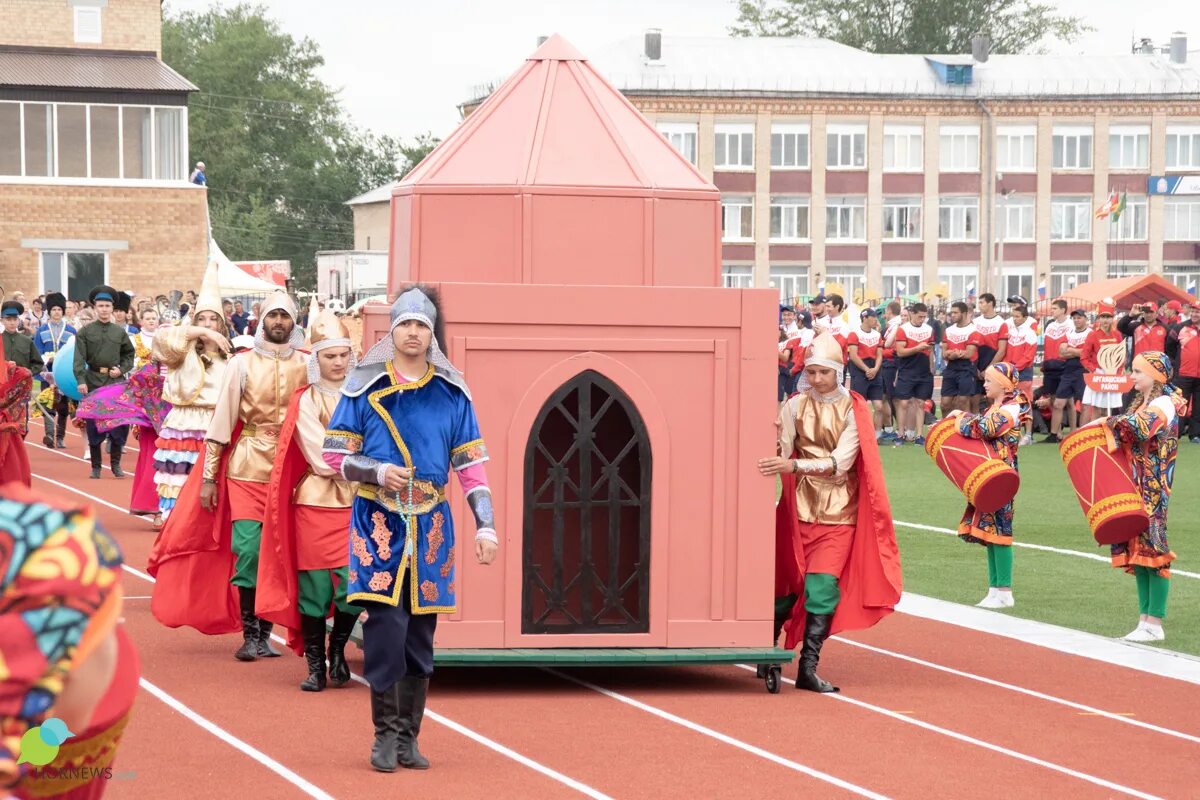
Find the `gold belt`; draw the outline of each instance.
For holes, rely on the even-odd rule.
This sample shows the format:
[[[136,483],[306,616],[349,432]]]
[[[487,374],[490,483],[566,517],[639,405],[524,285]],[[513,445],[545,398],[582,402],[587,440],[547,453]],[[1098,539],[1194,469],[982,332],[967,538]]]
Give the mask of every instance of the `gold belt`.
[[[419,515],[428,513],[445,500],[445,487],[436,485],[429,481],[414,480],[412,484],[411,501],[407,484],[399,491],[385,491],[371,487],[361,486],[357,492],[357,496],[376,502],[392,513],[408,515]]]
[[[256,425],[248,424],[243,426],[242,431],[242,435],[252,437],[260,437],[266,439],[277,439],[280,433],[282,425],[278,424],[272,424]]]

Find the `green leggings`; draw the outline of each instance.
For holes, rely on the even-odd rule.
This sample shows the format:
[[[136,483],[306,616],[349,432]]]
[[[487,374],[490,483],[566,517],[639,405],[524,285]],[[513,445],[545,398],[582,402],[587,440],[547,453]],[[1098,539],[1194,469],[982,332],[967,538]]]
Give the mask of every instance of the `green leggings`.
[[[805,609],[808,613],[818,615],[833,614],[840,600],[840,594],[837,577],[833,575],[824,573],[808,573],[805,577]]]
[[[1134,565],[1134,572],[1138,595],[1140,613],[1161,619],[1165,618],[1170,584],[1170,580],[1159,575],[1156,570],[1146,567]]]
[[[335,569],[309,570],[298,572],[299,611],[304,616],[324,618],[328,613],[330,606],[335,603],[338,611],[358,615],[363,609],[347,603],[348,567],[344,566]],[[337,579],[336,594],[334,584],[335,575]]]
[[[989,587],[1000,588],[1011,588],[1012,584],[1013,553],[1011,546],[1006,545],[986,544],[987,554],[989,582]]]
[[[256,588],[262,526],[262,522],[251,520],[235,520],[232,525],[232,550],[236,557],[234,575],[230,582],[235,586],[246,588]]]

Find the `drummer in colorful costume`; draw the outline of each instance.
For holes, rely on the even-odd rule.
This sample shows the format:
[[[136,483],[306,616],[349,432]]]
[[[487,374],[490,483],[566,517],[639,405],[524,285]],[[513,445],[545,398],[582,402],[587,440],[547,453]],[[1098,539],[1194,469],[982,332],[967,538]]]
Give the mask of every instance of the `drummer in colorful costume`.
[[[497,551],[492,502],[483,466],[488,457],[465,380],[442,353],[442,321],[436,293],[419,285],[401,293],[391,308],[390,332],[366,354],[362,364],[351,373],[325,436],[325,461],[346,479],[360,484],[351,512],[348,601],[365,606],[369,615],[364,627],[365,675],[369,683],[375,735],[370,764],[380,771],[429,767],[416,746],[433,665],[433,637],[438,614],[454,613],[457,604],[456,535],[445,493],[449,470],[454,470],[476,520],[475,557],[480,564],[491,564]]]
[[[333,608],[333,629],[328,638],[329,682],[337,688],[351,680],[344,650],[361,609],[347,603],[350,511],[357,485],[344,479],[323,460],[324,435],[340,398],[345,378],[355,364],[349,329],[331,310],[310,312],[310,351],[307,385],[294,394],[281,431],[277,458],[271,477],[259,562],[256,610],[259,617],[288,627],[290,646],[307,660],[308,676],[300,685],[301,691],[321,691],[326,685],[326,618]]]
[[[1127,413],[1106,418],[1103,422],[1114,437],[1113,450],[1118,445],[1126,450],[1133,468],[1133,477],[1149,518],[1149,528],[1127,543],[1111,545],[1112,565],[1136,576],[1140,615],[1139,625],[1124,639],[1137,642],[1162,641],[1166,638],[1162,623],[1166,613],[1171,562],[1176,558],[1167,543],[1167,514],[1178,444],[1178,415],[1185,406],[1181,392],[1171,384],[1173,369],[1170,359],[1160,351],[1145,351],[1134,357],[1131,372],[1135,394]]]
[[[1025,424],[1030,420],[1031,402],[1019,388],[1020,372],[1011,362],[997,362],[984,370],[984,394],[991,402],[989,409],[980,414],[958,412],[957,431],[966,438],[989,441],[995,446],[997,456],[1016,471],[1018,467],[1018,449]],[[986,546],[989,577],[989,592],[977,606],[985,608],[1007,608],[1015,605],[1012,590],[1012,552],[1014,500],[992,513],[982,513],[969,503],[957,530],[962,541]]]
[[[815,673],[826,638],[841,631],[868,628],[893,610],[900,597],[902,580],[899,557],[873,422],[873,409],[861,396],[844,388],[844,358],[841,344],[828,332],[817,336],[807,354],[797,393],[780,408],[778,456],[757,462],[761,475],[781,475],[785,484],[776,523],[792,536],[777,536],[777,586],[790,584],[792,599],[805,598],[788,610],[786,648],[791,649],[803,641],[796,688],[825,693],[838,689]],[[776,605],[777,628],[784,608]]]

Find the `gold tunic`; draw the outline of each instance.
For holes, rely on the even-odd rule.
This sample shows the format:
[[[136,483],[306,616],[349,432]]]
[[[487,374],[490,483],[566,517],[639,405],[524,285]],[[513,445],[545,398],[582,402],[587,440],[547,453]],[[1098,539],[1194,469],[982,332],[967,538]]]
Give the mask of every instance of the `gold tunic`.
[[[167,367],[162,396],[173,406],[163,423],[163,428],[180,431],[207,431],[228,362],[224,355],[202,356],[196,352],[195,341],[187,340],[187,329],[182,327],[166,327],[156,332],[151,344],[151,356]]]
[[[242,420],[243,429],[228,460],[226,475],[230,478],[249,482],[268,483],[276,454],[279,432],[292,396],[296,390],[307,383],[305,355],[286,346],[279,350],[257,347],[233,357],[226,370],[210,426],[206,435],[207,444],[204,467],[204,479],[215,479],[221,453],[230,441],[237,421]]]
[[[822,400],[810,392],[794,396],[782,407],[780,417],[780,453],[785,458],[793,457],[801,460],[801,471],[797,473],[796,495],[798,519],[803,522],[837,525],[854,525],[857,519],[858,479],[853,467],[858,451],[857,427],[854,422],[852,401],[848,395],[840,393],[832,399]]]
[[[326,430],[340,396],[340,392],[313,385],[303,395],[299,404],[296,433],[296,440],[309,466],[309,471],[300,479],[293,496],[293,504],[330,508],[347,508],[351,506],[357,489],[356,483],[346,481],[323,460],[322,449]]]

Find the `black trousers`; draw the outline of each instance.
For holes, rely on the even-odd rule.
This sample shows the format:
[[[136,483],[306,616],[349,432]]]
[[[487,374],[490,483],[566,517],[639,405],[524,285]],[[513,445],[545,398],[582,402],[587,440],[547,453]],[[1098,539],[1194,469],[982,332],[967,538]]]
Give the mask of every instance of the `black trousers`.
[[[113,447],[123,448],[126,442],[129,429],[128,425],[116,427],[109,431],[105,432],[100,432],[96,425],[96,421],[90,419],[86,421],[86,432],[89,446],[99,446],[106,439],[110,440]]]
[[[1179,434],[1181,438],[1200,436],[1200,378],[1185,376],[1177,376],[1174,381],[1175,385],[1180,389],[1185,399],[1191,403],[1190,417],[1180,419],[1180,427]]]
[[[411,570],[407,570],[400,593],[401,605],[395,606],[374,602],[354,601],[368,611],[368,617],[363,627],[364,669],[365,677],[374,691],[383,692],[404,676],[431,677],[434,668],[433,643],[437,614],[411,614],[409,577]]]

